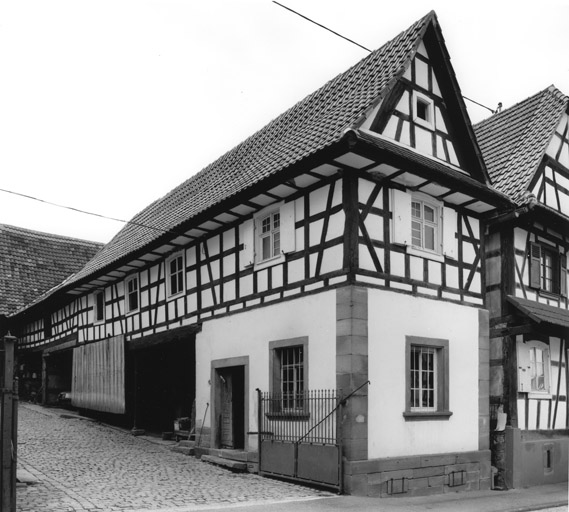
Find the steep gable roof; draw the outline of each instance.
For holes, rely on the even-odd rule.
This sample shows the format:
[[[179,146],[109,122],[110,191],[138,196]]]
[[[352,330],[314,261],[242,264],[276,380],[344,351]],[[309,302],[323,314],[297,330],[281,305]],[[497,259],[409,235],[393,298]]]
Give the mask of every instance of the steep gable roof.
[[[298,103],[230,151],[136,215],[71,281],[76,282],[97,273],[165,236],[172,237],[172,232],[212,207],[341,140],[345,131],[365,114],[404,72],[414,55],[429,25],[437,22],[435,13],[431,12],[396,37]]]
[[[103,244],[34,231],[18,227],[0,224],[0,315],[8,315],[31,303],[47,291],[82,268],[101,248]]]
[[[542,91],[507,109],[475,125],[474,129],[493,184],[500,191],[508,195],[517,203],[521,204],[528,187],[544,156],[547,146],[553,135],[562,115],[569,106],[569,98],[552,85]]]

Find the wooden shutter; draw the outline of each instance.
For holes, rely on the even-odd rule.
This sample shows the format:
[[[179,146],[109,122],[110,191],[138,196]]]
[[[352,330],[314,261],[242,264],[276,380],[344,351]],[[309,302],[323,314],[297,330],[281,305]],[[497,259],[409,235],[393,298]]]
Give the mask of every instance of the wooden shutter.
[[[540,245],[535,243],[530,243],[530,252],[529,256],[530,262],[530,266],[529,270],[530,274],[530,287],[537,289],[541,289],[541,256],[542,250]]]
[[[448,257],[455,259],[457,259],[458,255],[457,225],[457,214],[455,210],[448,207],[444,207],[443,212],[443,254]]]
[[[392,189],[392,204],[393,228],[392,237],[393,243],[407,245],[411,245],[411,195],[403,191],[396,189]]]
[[[560,271],[560,294],[563,296],[567,296],[567,254],[559,253]]]
[[[281,251],[286,254],[295,251],[296,234],[295,229],[295,202],[291,201],[282,205],[280,212],[280,217],[281,247]]]
[[[517,355],[518,377],[518,391],[523,392],[531,392],[531,370],[529,352],[529,347],[524,343],[518,340],[517,345]]]
[[[250,219],[240,225],[240,240],[243,244],[243,249],[240,255],[240,264],[241,268],[254,264],[255,252],[255,237],[254,220]]]

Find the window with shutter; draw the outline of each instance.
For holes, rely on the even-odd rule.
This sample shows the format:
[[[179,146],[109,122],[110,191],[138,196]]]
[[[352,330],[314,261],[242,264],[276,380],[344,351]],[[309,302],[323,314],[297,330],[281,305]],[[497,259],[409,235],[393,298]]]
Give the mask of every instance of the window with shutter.
[[[281,203],[267,207],[254,215],[254,257],[255,271],[263,268],[283,262],[286,254],[295,250],[295,239],[294,202],[285,203]]]
[[[567,295],[567,289],[566,255],[551,246],[546,246],[536,243],[531,243],[529,254],[530,287],[536,289],[553,294],[558,294]]]
[[[537,289],[541,288],[541,245],[533,243],[530,246],[530,252],[529,256],[530,260],[530,286]]]

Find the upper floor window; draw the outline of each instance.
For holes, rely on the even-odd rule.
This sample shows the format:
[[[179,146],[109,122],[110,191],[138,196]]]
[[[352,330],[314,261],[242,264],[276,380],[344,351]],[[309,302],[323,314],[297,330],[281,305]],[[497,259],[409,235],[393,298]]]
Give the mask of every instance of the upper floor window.
[[[411,214],[412,246],[421,249],[441,253],[441,244],[439,243],[440,233],[440,220],[439,207],[430,202],[413,198],[411,205]]]
[[[445,257],[457,259],[457,214],[455,210],[449,207],[445,207],[442,202],[424,193],[403,191],[393,188],[392,193],[392,205],[393,217],[391,238],[394,243],[407,246],[407,252],[421,257],[443,262]]]
[[[171,256],[167,261],[167,268],[168,290],[168,296],[176,295],[184,291],[184,258],[182,253]]]
[[[258,219],[259,233],[258,231],[259,243],[259,261],[264,261],[276,257],[280,255],[280,211],[274,211]]]
[[[531,242],[529,251],[530,265],[530,287],[554,294],[566,295],[567,291],[567,271],[566,260],[567,256],[553,247]]]
[[[434,129],[434,103],[432,99],[427,96],[416,91],[413,92],[413,109],[414,107],[413,117],[414,121],[423,126],[430,129]]]
[[[130,313],[135,311],[139,309],[139,283],[138,276],[136,275],[127,279],[125,283],[125,299],[126,313]]]
[[[103,290],[99,290],[94,293],[94,322],[97,323],[105,321],[105,298]]]

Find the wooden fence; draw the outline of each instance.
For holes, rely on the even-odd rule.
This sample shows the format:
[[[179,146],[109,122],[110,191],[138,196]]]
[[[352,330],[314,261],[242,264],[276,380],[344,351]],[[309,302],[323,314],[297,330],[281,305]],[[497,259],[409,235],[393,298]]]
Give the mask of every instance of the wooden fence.
[[[16,478],[17,456],[17,439],[18,395],[17,384],[14,379],[14,351],[16,338],[8,335],[3,337],[0,343],[0,433],[1,437],[0,442],[0,511],[5,512],[16,512]]]

